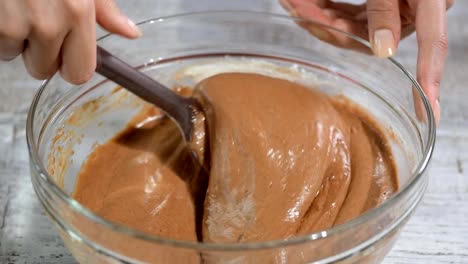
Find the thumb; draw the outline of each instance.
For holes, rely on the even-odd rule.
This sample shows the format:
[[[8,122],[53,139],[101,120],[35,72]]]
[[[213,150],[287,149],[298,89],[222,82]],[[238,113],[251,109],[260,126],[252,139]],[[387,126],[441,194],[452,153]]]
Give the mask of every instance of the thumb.
[[[389,57],[395,54],[397,45],[400,39],[401,31],[401,24],[399,10],[399,0],[367,0],[367,11],[369,30],[369,37],[374,54],[379,57]]]
[[[127,17],[121,13],[114,0],[95,0],[96,19],[98,23],[106,30],[112,33],[118,34],[128,38],[139,38],[142,34],[141,30]]]

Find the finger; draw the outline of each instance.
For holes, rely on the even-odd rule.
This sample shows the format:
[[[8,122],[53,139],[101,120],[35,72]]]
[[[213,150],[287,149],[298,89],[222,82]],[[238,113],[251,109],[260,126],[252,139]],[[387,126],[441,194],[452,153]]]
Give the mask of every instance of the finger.
[[[324,12],[325,8],[324,9],[325,4],[318,4],[314,1],[306,0],[288,0],[288,6],[289,10],[293,10],[301,17],[322,23],[328,25],[332,25],[334,20],[331,16],[327,15],[327,12]]]
[[[290,3],[289,4],[289,0],[281,0],[279,1],[282,7],[292,15],[294,16],[297,14],[293,14],[294,10]]]
[[[24,47],[24,42],[27,37],[29,33],[29,24],[27,23],[27,19],[23,16],[21,16],[21,5],[14,1],[3,1],[1,5],[0,12],[0,60],[11,60],[17,57],[23,51]]]
[[[288,0],[291,7],[297,15],[297,16],[324,24],[358,36],[366,40],[368,35],[367,30],[366,23],[352,20],[353,19],[344,18],[338,13],[331,15],[329,10],[324,10],[313,2],[306,0]],[[310,22],[302,21],[299,24],[321,40],[325,41],[340,47],[357,49],[358,50],[365,51],[369,50],[365,46],[349,37],[344,34],[331,30],[325,28]]]
[[[446,4],[445,0],[435,0],[433,1],[419,1],[416,8],[416,27],[418,46],[419,47],[417,65],[417,72],[418,80],[422,86],[433,108],[437,122],[440,117],[440,106],[438,100],[441,80],[448,49],[446,26]],[[427,17],[431,17],[431,23],[427,23]]]
[[[341,2],[328,1],[326,5],[327,9],[329,9],[340,10],[340,11],[348,14],[354,16],[366,10],[366,4],[353,4]]]
[[[367,11],[369,31],[369,37],[374,54],[379,57],[389,57],[395,55],[397,44],[400,39],[401,24],[399,10],[399,0],[367,0]]]
[[[13,39],[0,36],[0,60],[2,60],[7,61],[12,60],[22,53],[22,52],[24,48],[24,40],[15,40]]]
[[[103,28],[112,33],[118,34],[124,36],[128,38],[139,38],[142,34],[141,30],[127,17],[122,14],[116,4],[113,0],[95,0],[96,18],[97,21]]]
[[[43,15],[35,17],[36,18],[23,53],[23,60],[26,67],[31,76],[38,79],[46,79],[52,77],[58,69],[60,61],[59,57],[61,45],[68,30],[68,27],[65,22],[65,17],[56,9],[49,7],[41,6],[42,10],[37,12]],[[55,20],[47,19],[50,17],[55,17]]]
[[[60,67],[60,73],[64,79],[74,84],[82,84],[89,80],[92,76],[96,67],[96,46],[95,17],[94,4],[92,3],[88,6],[77,8],[74,12],[75,20],[72,28],[65,38],[62,46],[61,55],[61,59],[62,63]]]

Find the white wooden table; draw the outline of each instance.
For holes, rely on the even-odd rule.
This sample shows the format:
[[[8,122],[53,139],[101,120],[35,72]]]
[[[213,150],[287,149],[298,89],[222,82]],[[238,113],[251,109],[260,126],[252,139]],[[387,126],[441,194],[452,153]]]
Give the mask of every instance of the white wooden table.
[[[450,12],[448,21],[449,29],[450,52],[444,79],[441,99],[442,113],[442,122],[438,131],[436,150],[432,160],[431,179],[426,195],[412,218],[404,229],[400,238],[384,263],[468,263],[468,62],[468,0],[458,0]],[[0,263],[34,263],[67,264],[76,262],[65,247],[53,226],[44,213],[33,191],[29,176],[28,159],[25,138],[25,119],[28,106],[39,83],[26,75],[20,59],[10,64],[0,63]],[[188,11],[230,9],[243,9],[276,12],[283,12],[275,0],[240,0],[234,1],[220,0],[120,0],[121,8],[135,20]],[[415,36],[413,36],[401,44],[397,57],[405,66],[414,71],[416,48]]]

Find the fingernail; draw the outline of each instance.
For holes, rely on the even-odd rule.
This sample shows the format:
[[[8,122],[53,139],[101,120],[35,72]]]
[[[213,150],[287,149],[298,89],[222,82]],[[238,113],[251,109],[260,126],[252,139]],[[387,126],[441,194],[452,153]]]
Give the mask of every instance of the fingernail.
[[[395,42],[392,31],[391,31],[387,29],[379,29],[374,32],[372,47],[374,54],[379,57],[385,58],[393,56],[396,49],[395,44]]]
[[[289,1],[290,0],[280,0],[280,3],[285,10],[292,16],[298,16],[298,14],[296,10],[294,9]]]
[[[287,0],[280,0],[280,3],[284,9],[285,8],[288,12],[289,11],[293,9],[289,1]]]
[[[141,30],[131,19],[127,18],[127,24],[133,29],[135,33],[137,38],[142,36],[142,32]]]
[[[438,126],[440,122],[440,103],[438,98],[435,102],[434,107],[434,114],[437,127]]]
[[[316,37],[321,40],[327,41],[329,36],[328,32],[320,28],[318,28],[318,26],[313,25],[309,25],[308,29],[311,34],[312,34]]]

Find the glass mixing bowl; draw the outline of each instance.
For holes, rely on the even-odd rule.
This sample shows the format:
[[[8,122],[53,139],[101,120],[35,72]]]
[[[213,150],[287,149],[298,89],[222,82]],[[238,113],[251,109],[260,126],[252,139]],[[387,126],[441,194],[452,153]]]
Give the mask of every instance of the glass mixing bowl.
[[[169,86],[177,84],[191,85],[204,76],[224,71],[253,71],[295,79],[331,95],[345,96],[368,110],[381,125],[390,141],[398,169],[400,190],[379,207],[369,211],[354,220],[327,230],[296,237],[287,240],[240,244],[217,244],[189,242],[154,236],[106,220],[96,215],[71,198],[81,165],[96,145],[104,143],[123,128],[142,107],[141,101],[98,75],[84,85],[72,86],[57,76],[43,83],[30,108],[27,126],[27,139],[30,153],[32,180],[37,196],[59,231],[66,244],[79,262],[86,263],[307,263],[313,262],[374,263],[382,260],[421,199],[427,184],[427,168],[435,141],[435,129],[433,113],[418,83],[399,63],[392,59],[380,59],[329,45],[305,31],[318,29],[322,32],[347,39],[362,50],[369,50],[368,43],[356,37],[311,21],[264,13],[230,12],[195,13],[148,20],[139,24],[144,34],[142,38],[131,41],[114,36],[106,36],[99,41],[100,45]]]

